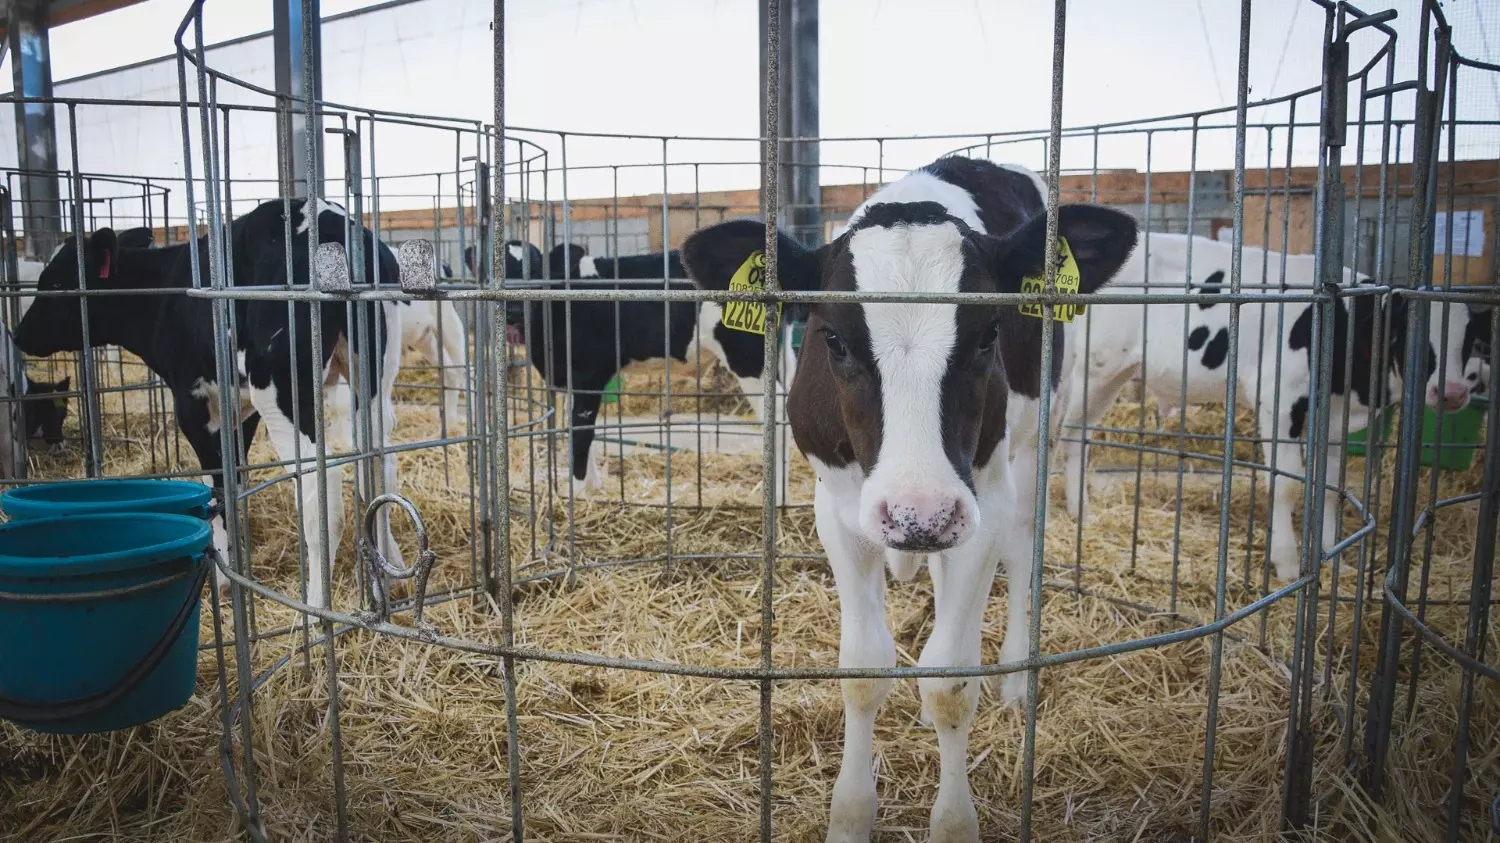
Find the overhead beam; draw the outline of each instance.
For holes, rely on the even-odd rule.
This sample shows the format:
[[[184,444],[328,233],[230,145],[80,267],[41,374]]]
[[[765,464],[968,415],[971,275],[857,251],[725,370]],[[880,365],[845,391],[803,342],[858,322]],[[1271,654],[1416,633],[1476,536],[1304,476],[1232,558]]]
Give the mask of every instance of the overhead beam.
[[[25,100],[49,98],[53,96],[48,32],[49,8],[45,0],[11,0],[8,37],[12,61],[14,90],[18,97],[14,105],[19,168],[26,173],[19,180],[24,239],[26,254],[35,259],[46,259],[61,240],[62,225],[54,106],[50,103]]]
[[[55,27],[100,15],[143,2],[145,0],[54,0],[48,5],[50,25]],[[0,37],[8,38],[7,24],[0,21]]]

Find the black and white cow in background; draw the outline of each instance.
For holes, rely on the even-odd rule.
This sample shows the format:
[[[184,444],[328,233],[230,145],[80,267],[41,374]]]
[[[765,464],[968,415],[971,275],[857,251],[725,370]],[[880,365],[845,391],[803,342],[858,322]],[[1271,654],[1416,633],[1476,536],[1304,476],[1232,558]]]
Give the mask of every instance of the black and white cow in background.
[[[1087,331],[1088,364],[1073,367],[1065,424],[1097,425],[1129,381],[1138,375],[1164,410],[1180,409],[1185,376],[1187,404],[1225,401],[1231,305],[1203,301],[1197,304],[1107,305],[1090,308],[1075,325]],[[1257,411],[1266,462],[1281,471],[1304,476],[1303,445],[1311,419],[1309,412],[1313,306],[1309,303],[1285,304],[1278,333],[1278,304],[1246,305],[1240,309],[1236,399],[1240,406]],[[1371,367],[1380,361],[1381,346],[1376,344],[1384,309],[1374,295],[1337,299],[1330,404],[1330,443],[1339,444],[1345,405],[1349,407],[1349,431],[1368,427],[1372,410],[1399,396],[1408,299],[1393,298],[1387,347],[1390,370],[1371,395]],[[1181,293],[1186,277],[1201,294],[1227,290],[1232,256],[1232,244],[1200,236],[1152,233],[1112,282],[1121,292],[1136,292],[1148,282],[1147,293]],[[1427,383],[1426,405],[1454,411],[1466,405],[1480,372],[1472,357],[1478,335],[1489,336],[1489,310],[1473,311],[1463,305],[1432,304],[1427,370],[1420,375]],[[1278,476],[1271,506],[1267,542],[1278,579],[1295,580],[1299,571],[1299,543],[1292,527],[1292,500],[1299,483]],[[1243,279],[1279,279],[1284,259],[1287,285],[1309,289],[1315,280],[1313,255],[1285,255],[1245,246],[1242,261]],[[1086,508],[1086,490],[1081,486],[1083,446],[1071,437],[1062,447],[1068,510],[1075,517]],[[1338,492],[1327,492],[1322,529],[1324,548],[1335,539],[1342,508]],[[1336,485],[1343,447],[1329,448],[1326,478]],[[1344,285],[1370,283],[1344,268]],[[1443,319],[1449,320],[1447,342],[1441,345]],[[1352,363],[1352,383],[1345,384],[1346,363]],[[1445,380],[1439,381],[1439,360],[1445,366]],[[1083,333],[1075,346],[1083,355]],[[1352,326],[1352,361],[1348,361]]]
[[[507,329],[526,342],[530,358],[550,385],[563,390],[569,387],[569,354],[572,360],[570,421],[572,432],[571,484],[576,494],[602,490],[603,482],[592,447],[603,390],[625,364],[668,357],[684,363],[697,358],[699,347],[718,357],[736,375],[759,421],[764,411],[761,396],[765,340],[760,336],[722,326],[719,305],[706,302],[701,310],[694,302],[673,302],[664,309],[662,301],[572,302],[570,332],[568,306],[562,301],[551,302],[552,355],[548,358],[546,329],[547,309],[545,301],[513,302],[507,310]],[[588,257],[581,246],[560,244],[548,256],[549,285],[560,289],[565,282],[571,289],[643,290],[649,286],[616,284],[616,280],[662,279],[664,267],[672,289],[693,290],[677,251],[613,258]],[[522,255],[520,244],[510,243],[507,269],[519,268]],[[783,371],[792,372],[795,364],[789,344],[783,343]],[[784,467],[786,450],[784,431],[777,430],[778,463]],[[778,498],[784,498],[785,486],[778,484]]]
[[[363,395],[373,396],[380,416],[372,421],[384,450],[395,421],[391,392],[400,364],[400,309],[392,301],[353,311],[366,327],[347,338],[349,308],[342,302],[321,303],[322,348],[311,348],[311,312],[306,302],[295,305],[297,347],[293,356],[286,301],[236,300],[233,350],[238,370],[241,407],[235,420],[242,428],[243,457],[262,420],[277,454],[297,474],[316,474],[315,443],[325,440],[314,419],[314,391],[369,371]],[[211,300],[174,293],[100,298],[89,310],[91,340],[120,346],[139,356],[172,390],[179,426],[222,501],[219,389]],[[86,286],[96,289],[188,288],[193,284],[188,243],[153,249],[122,249],[114,232],[106,227],[91,234],[84,247]],[[247,285],[286,285],[284,201],[272,199],[232,222],[230,234],[235,283]],[[321,574],[331,570],[343,528],[342,465],[329,465],[322,479],[328,492],[327,546],[320,530],[316,476],[300,482],[301,532],[309,550],[308,603],[328,607],[328,584]],[[82,349],[79,298],[38,296],[13,333],[17,346],[28,355],[43,356]],[[40,291],[75,290],[80,286],[77,251],[70,242],[51,259],[38,282]],[[294,284],[308,284],[307,212],[305,199],[290,201]],[[399,271],[395,255],[382,245],[377,253],[371,232],[364,228],[365,280],[373,283],[375,260],[380,260],[380,277],[395,285]],[[319,242],[346,243],[347,214],[337,206],[321,202],[316,216]],[[401,556],[385,516],[377,526],[379,549],[398,564]],[[382,467],[386,489],[396,489],[394,454],[384,454]],[[214,519],[214,543],[221,553],[227,551],[221,516]],[[205,235],[198,248],[202,276],[207,278],[208,243]],[[371,354],[371,366],[359,366],[360,354]],[[360,348],[359,336],[367,338],[370,348]],[[292,390],[295,358],[297,390]],[[372,409],[355,406],[355,414]]]
[[[884,668],[896,666],[896,649],[884,612],[885,565],[891,554],[927,554],[934,595],[933,628],[918,660],[922,667],[979,665],[983,614],[998,560],[1006,561],[1010,609],[1000,661],[1015,662],[1027,654],[1028,585],[1032,566],[1035,457],[1042,421],[1036,414],[1043,387],[1056,391],[1070,331],[1059,323],[1051,337],[1055,364],[1045,378],[1039,367],[1044,323],[1007,306],[902,303],[813,304],[788,405],[794,437],[818,474],[815,501],[816,525],[836,580],[841,612],[840,666]],[[840,238],[812,252],[782,233],[779,240],[779,275],[784,289],[904,293],[1019,292],[1023,278],[1041,276],[1048,250],[1042,183],[1033,172],[950,156],[912,173],[869,196]],[[980,684],[971,678],[919,678],[924,714],[939,732],[939,785],[931,816],[931,840],[978,841],[980,828],[967,777],[968,738]],[[828,840],[868,841],[877,812],[871,762],[876,714],[893,683],[890,679],[843,679],[845,738],[842,766],[832,794]],[[1136,225],[1130,216],[1096,205],[1062,205],[1058,227],[1078,264],[1082,293],[1105,285],[1136,244]],[[697,231],[683,246],[684,261],[700,287],[722,290],[749,254],[764,247],[766,228],[761,222],[736,220]],[[1011,672],[1001,684],[1007,702],[1021,702],[1026,688],[1024,674]]]

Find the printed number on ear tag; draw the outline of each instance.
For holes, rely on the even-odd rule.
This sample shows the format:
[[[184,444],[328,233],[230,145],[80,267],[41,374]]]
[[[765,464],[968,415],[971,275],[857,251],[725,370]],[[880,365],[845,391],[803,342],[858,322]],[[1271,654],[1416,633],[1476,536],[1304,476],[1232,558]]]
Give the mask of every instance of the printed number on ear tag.
[[[721,321],[728,328],[762,336],[765,336],[765,308],[761,302],[749,301],[730,301],[724,303]],[[732,276],[728,288],[732,292],[759,292],[764,290],[764,275],[765,259],[763,251],[754,251]],[[782,305],[779,301],[776,305],[778,322],[782,312]]]
[[[1080,289],[1080,271],[1076,260],[1065,238],[1060,237],[1058,243],[1059,254],[1061,259],[1056,276],[1056,292],[1064,294],[1077,294]],[[1053,307],[1054,320],[1061,322],[1072,323],[1076,316],[1085,312],[1085,305],[1058,304]],[[1045,270],[1043,276],[1023,278],[1021,288],[1022,294],[1042,294],[1045,289]],[[1018,309],[1021,314],[1041,319],[1043,315],[1043,306],[1039,304],[1022,304]]]

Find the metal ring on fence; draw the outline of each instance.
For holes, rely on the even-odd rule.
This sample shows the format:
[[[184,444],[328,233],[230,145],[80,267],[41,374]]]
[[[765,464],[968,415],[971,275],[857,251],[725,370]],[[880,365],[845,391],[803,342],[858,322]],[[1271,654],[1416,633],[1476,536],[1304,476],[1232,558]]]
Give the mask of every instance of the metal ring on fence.
[[[365,512],[365,528],[359,542],[359,552],[370,574],[374,607],[371,613],[363,613],[365,622],[389,622],[391,612],[389,594],[382,576],[400,580],[415,579],[413,598],[413,624],[423,639],[436,639],[438,632],[437,628],[424,620],[425,599],[428,579],[437,556],[430,548],[425,524],[413,503],[402,495],[387,492],[373,499]],[[395,567],[387,560],[370,537],[375,531],[375,519],[381,508],[393,504],[399,505],[407,514],[414,526],[419,546],[417,562],[408,567]]]
[[[198,605],[215,550],[210,545],[203,559],[193,560],[194,583],[167,628],[142,658],[111,686],[93,694],[70,700],[42,702],[26,701],[0,696],[0,717],[16,721],[36,723],[60,722],[96,713],[114,704],[133,691],[149,675],[154,671],[176,643]],[[149,585],[159,585],[175,577],[155,581]]]

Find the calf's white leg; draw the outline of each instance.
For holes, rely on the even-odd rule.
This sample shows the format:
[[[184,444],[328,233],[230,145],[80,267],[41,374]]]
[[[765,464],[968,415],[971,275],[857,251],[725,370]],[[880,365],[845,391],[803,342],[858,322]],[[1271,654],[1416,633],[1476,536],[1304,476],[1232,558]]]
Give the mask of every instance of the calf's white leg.
[[[996,465],[988,466],[977,483],[982,527],[962,546],[931,557],[929,572],[934,588],[934,616],[932,632],[918,660],[922,667],[962,667],[979,665],[983,615],[995,573],[998,545],[1013,539],[1002,520],[1014,495],[1002,448],[996,452]],[[924,708],[937,733],[939,749],[939,787],[930,819],[930,840],[945,843],[971,843],[978,840],[979,826],[967,775],[969,735],[981,685],[979,678],[924,677],[918,680]]]
[[[995,541],[994,555],[1004,562],[1007,580],[1007,604],[1006,627],[999,657],[1000,664],[1018,661],[1028,656],[1031,575],[1034,549],[1034,524],[1036,505],[1033,490],[1037,468],[1038,452],[1033,445],[1017,443],[1009,470],[1004,477],[995,481],[996,491],[991,496],[1009,497],[1010,505],[998,507],[989,517],[1002,539]],[[991,688],[1005,706],[1021,706],[1027,701],[1027,673],[1018,671],[990,678]],[[992,562],[984,593],[988,595],[994,571]]]
[[[298,429],[278,405],[276,389],[273,385],[263,389],[250,387],[252,404],[260,414],[278,458],[289,463],[288,472],[300,477],[299,512],[301,531],[306,544],[308,570],[307,603],[315,607],[330,608],[328,578],[341,537],[344,520],[344,503],[342,483],[342,465],[328,465],[321,478],[316,475],[316,444]],[[318,491],[321,483],[327,494],[326,546],[320,528]]]
[[[884,615],[885,580],[880,549],[866,541],[838,511],[839,504],[858,500],[857,469],[819,470],[822,480],[815,488],[816,527],[832,568],[839,596],[841,628],[840,667],[893,667],[896,663],[895,646]],[[827,840],[831,843],[863,843],[871,837],[876,811],[875,779],[871,768],[875,718],[892,685],[892,679],[841,679],[844,708],[844,736],[841,768],[832,793]],[[836,492],[830,491],[830,482],[842,487]]]

